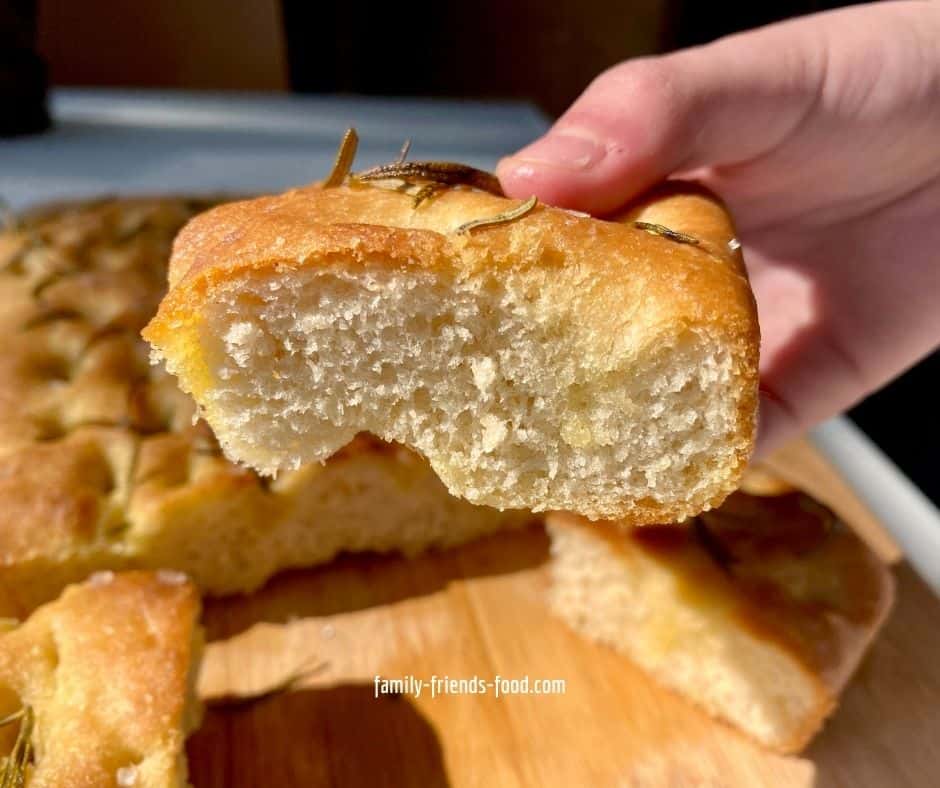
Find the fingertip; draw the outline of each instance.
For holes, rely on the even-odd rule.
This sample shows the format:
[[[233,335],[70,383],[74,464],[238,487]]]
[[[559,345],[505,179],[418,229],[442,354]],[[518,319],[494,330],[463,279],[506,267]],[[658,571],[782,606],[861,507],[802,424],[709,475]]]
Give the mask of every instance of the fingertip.
[[[609,144],[590,125],[558,124],[546,134],[510,157],[501,162],[497,172],[507,194],[516,197],[527,197],[533,194],[547,204],[595,213],[599,206],[598,195],[603,205],[608,189],[597,188],[597,174],[602,173],[608,154]]]
[[[566,204],[567,179],[563,175],[552,170],[551,166],[543,163],[530,161],[518,155],[501,159],[497,167],[496,173],[507,196],[517,199],[524,199],[534,195],[546,204],[564,207],[573,207]]]
[[[500,162],[497,173],[507,194],[514,197],[527,197],[533,194],[547,204],[602,215],[611,214],[668,173],[658,170],[643,142],[643,136],[624,122],[611,129],[609,108],[597,107],[595,100],[582,99],[581,104],[575,107],[546,134],[518,152]]]
[[[600,215],[612,212],[624,204],[625,198],[623,181],[613,181],[603,173],[589,170],[577,172],[553,162],[528,158],[526,150],[501,160],[496,171],[506,196],[522,199],[535,195],[542,202],[548,205]]]
[[[496,174],[507,196],[516,198],[521,196],[520,187],[532,179],[534,173],[532,167],[515,155],[501,158],[496,167]]]

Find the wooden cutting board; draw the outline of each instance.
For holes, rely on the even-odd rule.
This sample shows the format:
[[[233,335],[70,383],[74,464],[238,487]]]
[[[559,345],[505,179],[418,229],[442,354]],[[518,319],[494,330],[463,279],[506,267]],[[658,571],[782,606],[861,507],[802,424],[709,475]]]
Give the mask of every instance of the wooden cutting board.
[[[802,758],[773,755],[656,685],[613,650],[583,640],[550,615],[543,602],[547,582],[548,538],[538,528],[494,537],[460,549],[412,560],[373,556],[344,558],[323,569],[283,574],[255,595],[207,602],[205,616],[209,641],[199,688],[205,698],[252,693],[319,665],[289,690],[253,701],[212,706],[188,747],[192,782],[198,788],[254,786],[422,786],[495,786],[702,787],[775,786],[931,786],[940,784],[940,603],[905,563],[897,562],[898,601],[885,630],[859,670],[834,717]],[[772,459],[775,470],[825,500],[862,533],[884,557],[897,561],[898,549],[835,472],[807,443],[799,442]],[[375,676],[384,678],[564,679],[564,695],[437,695],[375,696]]]

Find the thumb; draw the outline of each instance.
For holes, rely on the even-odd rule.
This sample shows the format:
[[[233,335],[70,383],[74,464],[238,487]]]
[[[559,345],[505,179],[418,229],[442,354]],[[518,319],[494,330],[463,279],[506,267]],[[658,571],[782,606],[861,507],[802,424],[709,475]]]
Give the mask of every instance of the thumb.
[[[667,176],[700,168],[726,166],[753,159],[779,145],[802,124],[815,104],[825,76],[825,25],[802,19],[727,38],[713,44],[668,55],[625,62],[600,75],[543,138],[500,162],[497,172],[507,194],[518,198],[535,194],[546,203],[602,215],[614,211],[638,193]]]

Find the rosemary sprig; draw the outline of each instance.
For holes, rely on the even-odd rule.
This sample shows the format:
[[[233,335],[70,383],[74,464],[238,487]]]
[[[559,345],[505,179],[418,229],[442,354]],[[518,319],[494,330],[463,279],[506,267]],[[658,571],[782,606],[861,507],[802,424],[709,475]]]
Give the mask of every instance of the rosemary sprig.
[[[456,230],[457,234],[467,233],[479,228],[502,224],[514,221],[524,216],[534,209],[538,202],[537,197],[534,195],[516,207],[495,216],[469,221],[459,226]]]
[[[394,179],[398,178],[408,180],[415,179],[448,186],[467,185],[500,196],[505,196],[495,175],[460,163],[431,161],[417,162],[396,161],[392,163],[377,166],[355,175],[357,180],[366,182],[376,180]]]
[[[421,203],[430,198],[440,191],[445,190],[447,186],[440,183],[433,182],[423,185],[413,196],[413,208],[419,207]],[[407,181],[404,181],[402,190],[407,190],[415,185]]]
[[[696,246],[700,244],[700,240],[694,237],[671,229],[665,226],[658,224],[641,221],[635,221],[634,226],[639,229],[654,235],[660,236],[672,241]]]
[[[9,755],[0,760],[0,788],[24,788],[27,768],[32,756],[32,745],[31,740],[34,724],[34,714],[30,706],[24,705],[20,710],[0,720],[0,727],[19,720],[20,727],[12,749]]]
[[[337,154],[332,171],[323,183],[323,188],[339,187],[349,176],[353,181],[366,183],[385,180],[401,180],[395,190],[406,192],[418,188],[412,195],[415,208],[438,192],[448,187],[461,185],[468,186],[500,196],[504,196],[498,180],[493,174],[460,163],[434,161],[412,162],[406,161],[411,145],[411,139],[405,141],[397,159],[392,162],[376,166],[359,173],[350,172],[358,148],[358,136],[354,128],[348,128],[345,133]]]
[[[339,147],[332,170],[327,178],[323,183],[323,188],[331,188],[341,185],[349,174],[358,148],[358,136],[356,130],[351,127],[346,130]]]

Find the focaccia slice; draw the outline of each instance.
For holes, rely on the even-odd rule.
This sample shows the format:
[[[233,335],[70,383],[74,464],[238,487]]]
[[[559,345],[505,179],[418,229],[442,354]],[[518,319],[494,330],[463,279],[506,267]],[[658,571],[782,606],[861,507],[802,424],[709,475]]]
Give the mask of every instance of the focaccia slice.
[[[736,487],[752,447],[757,390],[758,327],[754,302],[729,216],[716,199],[689,185],[671,184],[637,202],[617,221],[604,221],[541,205],[519,216],[520,203],[477,190],[448,189],[425,200],[354,177],[336,188],[310,187],[219,207],[197,217],[178,235],[171,262],[170,291],[143,335],[197,403],[229,456],[267,474],[326,459],[362,430],[421,452],[452,493],[477,504],[537,511],[564,509],[593,518],[614,517],[636,524],[674,521],[718,504]]]
[[[26,788],[115,787],[174,788],[188,785],[184,741],[200,720],[201,707],[193,691],[202,647],[198,595],[192,584],[180,573],[131,572],[94,574],[87,582],[67,588],[60,598],[39,608],[27,620],[0,636],[0,717],[7,721],[0,729],[0,781],[4,785],[22,785]]]
[[[841,692],[886,617],[893,600],[893,577],[875,554],[824,507],[798,491],[763,497],[737,492],[718,509],[682,524],[629,529],[615,523],[592,523],[568,514],[550,514],[547,525],[552,539],[552,609],[575,629],[622,652],[657,680],[777,751],[794,752],[803,748],[833,710]]]

